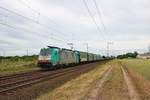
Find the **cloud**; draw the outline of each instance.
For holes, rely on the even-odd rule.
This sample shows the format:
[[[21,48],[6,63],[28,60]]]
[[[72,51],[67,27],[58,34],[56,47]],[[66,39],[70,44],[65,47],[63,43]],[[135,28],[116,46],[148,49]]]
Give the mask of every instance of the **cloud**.
[[[85,51],[87,50],[83,47],[83,43],[89,43],[91,52],[98,52],[98,50],[102,50],[103,54],[106,53],[106,42],[104,37],[109,41],[115,42],[111,47],[111,51],[119,49],[119,52],[113,54],[118,54],[122,52],[126,52],[132,49],[137,50],[142,49],[141,51],[145,52],[146,48],[150,43],[149,37],[150,37],[149,31],[150,33],[150,12],[149,14],[150,7],[149,5],[150,1],[148,0],[105,0],[97,1],[101,11],[104,24],[105,24],[107,33],[104,32],[104,29],[100,21],[94,5],[92,1],[88,0],[87,1],[88,4],[96,21],[100,26],[102,33],[98,32],[96,27],[88,13],[82,1],[80,0],[71,1],[65,0],[63,2],[58,0],[53,1],[51,0],[20,0],[4,0],[0,0],[0,6],[4,7],[11,10],[24,16],[24,17],[19,16],[11,13],[7,11],[0,9],[0,23],[5,25],[0,25],[0,47],[12,52],[7,54],[10,55],[23,54],[28,47],[32,53],[37,52],[43,47],[49,45],[53,45],[68,48],[67,42],[74,42],[76,49]],[[8,27],[9,24],[13,27]],[[40,15],[37,13],[40,12]]]

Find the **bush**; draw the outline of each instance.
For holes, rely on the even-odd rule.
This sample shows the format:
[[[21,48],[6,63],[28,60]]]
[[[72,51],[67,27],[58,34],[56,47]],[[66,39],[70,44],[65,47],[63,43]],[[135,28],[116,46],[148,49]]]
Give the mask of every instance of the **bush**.
[[[131,58],[136,58],[138,54],[139,53],[136,52],[132,53],[127,53],[122,55],[118,55],[117,57],[118,59]]]
[[[2,62],[2,60],[16,61],[16,62],[21,60],[26,61],[33,61],[38,59],[38,55],[33,55],[29,56],[8,56],[6,57],[0,56],[0,62]]]

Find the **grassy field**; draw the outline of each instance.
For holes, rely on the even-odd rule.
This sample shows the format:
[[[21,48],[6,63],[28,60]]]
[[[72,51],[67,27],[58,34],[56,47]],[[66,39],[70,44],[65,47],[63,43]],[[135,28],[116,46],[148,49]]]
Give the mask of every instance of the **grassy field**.
[[[37,98],[36,100],[50,100],[48,99],[55,100],[79,100],[83,98],[85,96],[89,89],[91,84],[98,79],[99,79],[106,69],[108,68],[109,64],[109,63],[105,64],[102,64],[97,67],[93,70],[91,70],[91,71],[80,76],[74,79],[72,79],[72,80],[57,88],[52,91]]]
[[[0,62],[0,75],[9,74],[14,74],[20,72],[25,72],[33,70],[39,69],[37,66],[37,61],[36,60],[28,61],[20,60],[18,61],[4,60]]]
[[[150,100],[150,59],[129,59],[131,60],[125,59],[127,60],[122,60],[123,64],[125,64],[127,67],[129,71],[129,73],[135,86],[136,86],[136,89],[139,93],[142,100]]]
[[[150,59],[126,59],[121,61],[123,61],[123,62],[127,67],[128,68],[133,70],[137,72],[142,75],[145,79],[150,80]]]

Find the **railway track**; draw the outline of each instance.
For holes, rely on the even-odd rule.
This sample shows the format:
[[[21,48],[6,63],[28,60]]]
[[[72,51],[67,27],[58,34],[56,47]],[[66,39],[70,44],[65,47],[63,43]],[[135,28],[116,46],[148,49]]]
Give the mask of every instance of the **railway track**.
[[[18,80],[20,78],[21,79],[29,77],[31,77],[41,74],[51,73],[54,74],[57,72],[59,72],[63,70],[66,71],[64,70],[68,70],[67,67],[66,69],[62,69],[55,71],[57,70],[48,70],[50,69],[46,70],[39,70],[30,72],[22,73],[11,75],[0,76],[0,84],[5,83],[5,81],[11,80],[10,81],[17,78]]]
[[[25,76],[30,76],[31,74],[32,72],[32,74],[35,73],[35,74],[41,72],[41,70],[37,70],[37,71],[28,72],[16,74],[12,75],[8,75],[0,76],[0,80],[2,81],[3,80],[7,80],[8,79],[20,77]]]
[[[72,73],[78,71],[79,71],[79,67],[71,67],[73,68],[68,68],[54,71],[50,71],[42,72],[44,71],[38,72],[40,71],[26,74],[21,74],[10,76],[4,77],[0,77],[1,82],[0,83],[0,94],[7,93],[7,92],[16,91],[14,90],[22,88],[24,87],[33,85],[44,81],[51,80],[64,75],[67,74]]]
[[[2,76],[4,75],[0,76],[0,85],[2,81],[8,80],[11,79],[9,80],[13,79],[21,77],[20,78],[26,77],[30,76],[29,77],[35,74],[36,75],[44,72],[49,71],[49,69],[47,70],[38,70],[30,72],[18,73],[19,74],[10,75],[6,75]],[[52,71],[50,72],[56,72],[54,71],[50,70]],[[67,69],[66,67],[64,70]],[[79,66],[81,65],[76,65]],[[103,61],[102,59],[101,61]],[[88,63],[87,62],[87,64],[88,64]]]
[[[12,75],[6,75],[2,76],[4,75],[0,76],[0,82],[6,80],[14,78],[19,78],[20,76],[20,78],[33,75],[35,74],[35,75],[48,71],[54,72],[56,71],[52,70],[46,69],[48,70],[39,70],[28,72],[20,73]],[[67,69],[66,67],[64,70]],[[79,65],[78,64],[78,66],[79,66]]]

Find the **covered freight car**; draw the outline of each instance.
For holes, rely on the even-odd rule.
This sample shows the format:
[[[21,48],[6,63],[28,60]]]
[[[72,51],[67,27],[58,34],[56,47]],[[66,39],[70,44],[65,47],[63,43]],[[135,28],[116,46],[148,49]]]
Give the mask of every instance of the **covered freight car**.
[[[88,53],[84,52],[81,52],[80,50],[80,62],[87,62],[88,60]]]

